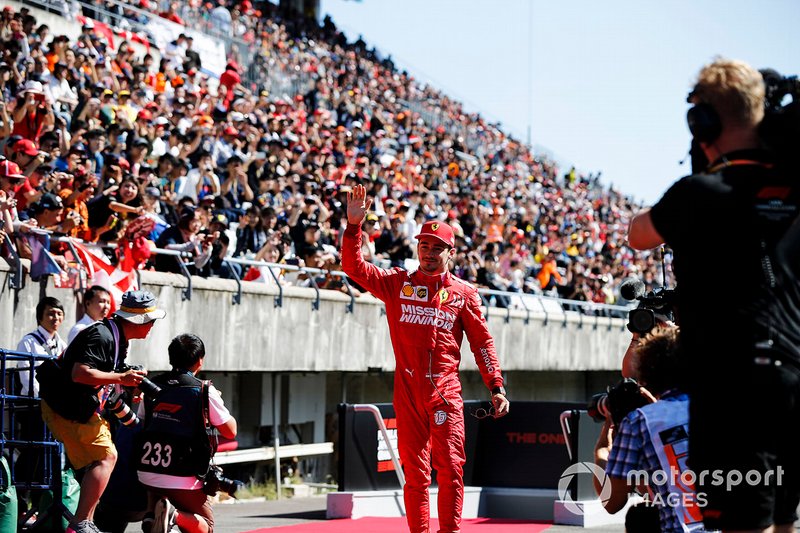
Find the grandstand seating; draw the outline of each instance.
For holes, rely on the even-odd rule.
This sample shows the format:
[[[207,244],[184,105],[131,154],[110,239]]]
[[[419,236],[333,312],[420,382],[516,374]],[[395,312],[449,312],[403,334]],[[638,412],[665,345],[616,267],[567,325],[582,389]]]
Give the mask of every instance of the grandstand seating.
[[[168,3],[159,8],[149,0],[130,4],[117,0],[90,3],[27,0],[21,9],[4,8],[0,22],[4,62],[0,66],[0,148],[26,178],[0,179],[0,219],[10,219],[0,240],[6,259],[38,257],[42,245],[51,251],[59,286],[76,282],[76,267],[88,267],[72,243],[96,243],[107,251],[101,260],[124,272],[147,269],[339,290],[357,297],[359,289],[323,272],[339,270],[338,245],[346,220],[343,195],[356,183],[366,184],[374,197],[375,221],[367,220],[364,252],[376,265],[414,266],[414,236],[425,219],[442,219],[456,228],[458,253],[451,268],[457,275],[490,290],[519,293],[520,297],[486,297],[489,304],[527,308],[524,292],[602,304],[616,304],[620,280],[639,275],[650,288],[661,281],[661,265],[653,255],[635,255],[624,241],[628,220],[639,205],[592,174],[561,168],[478,115],[384,59],[362,41],[349,42],[329,18],[319,22],[284,12],[269,2]],[[72,39],[40,24],[34,14],[45,10],[80,24],[80,35]],[[173,257],[151,252],[153,247],[172,251]],[[298,271],[296,265],[318,270]]]

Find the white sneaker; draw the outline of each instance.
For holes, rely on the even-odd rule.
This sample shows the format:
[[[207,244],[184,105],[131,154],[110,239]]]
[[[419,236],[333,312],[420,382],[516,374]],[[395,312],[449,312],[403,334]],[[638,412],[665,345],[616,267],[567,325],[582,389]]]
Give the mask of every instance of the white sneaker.
[[[154,518],[150,532],[153,533],[171,533],[171,531],[175,525],[176,513],[176,508],[165,498],[161,498],[156,504],[154,510]]]

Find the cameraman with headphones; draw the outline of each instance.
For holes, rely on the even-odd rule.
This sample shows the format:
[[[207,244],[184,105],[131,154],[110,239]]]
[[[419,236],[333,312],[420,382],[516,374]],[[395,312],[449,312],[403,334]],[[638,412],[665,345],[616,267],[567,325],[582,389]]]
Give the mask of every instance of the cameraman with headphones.
[[[678,285],[676,311],[680,318],[682,343],[690,366],[690,468],[699,475],[697,491],[707,494],[707,505],[702,509],[705,526],[730,531],[792,531],[800,495],[794,434],[800,401],[800,283],[800,228],[794,223],[800,212],[800,180],[786,165],[778,163],[782,154],[763,150],[760,129],[767,102],[764,78],[757,70],[738,60],[716,59],[701,70],[689,97],[688,123],[693,136],[693,174],[676,182],[653,207],[636,215],[631,222],[628,241],[634,249],[647,250],[666,242],[674,252],[674,270]],[[709,474],[719,470],[725,476],[748,474],[748,480],[732,486],[714,484]],[[750,473],[757,472],[760,483]]]

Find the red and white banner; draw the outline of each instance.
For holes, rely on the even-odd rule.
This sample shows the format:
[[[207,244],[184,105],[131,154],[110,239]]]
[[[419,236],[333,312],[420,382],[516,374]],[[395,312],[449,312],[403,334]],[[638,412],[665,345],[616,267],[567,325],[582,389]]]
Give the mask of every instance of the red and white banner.
[[[121,303],[121,299],[124,292],[139,289],[134,271],[126,272],[112,265],[108,259],[103,255],[101,251],[88,248],[79,242],[73,241],[79,260],[87,271],[88,286],[99,285],[109,291],[112,296],[112,313]]]

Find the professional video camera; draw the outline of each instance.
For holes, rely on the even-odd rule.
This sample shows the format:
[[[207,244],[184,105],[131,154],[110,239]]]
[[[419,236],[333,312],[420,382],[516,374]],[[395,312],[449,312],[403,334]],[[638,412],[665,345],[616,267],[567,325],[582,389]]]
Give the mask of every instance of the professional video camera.
[[[589,414],[596,422],[603,422],[609,415],[616,427],[618,426],[624,417],[632,411],[647,404],[647,399],[640,392],[640,387],[634,379],[629,378],[625,378],[617,384],[608,388],[607,392],[594,395],[589,402],[587,409]]]
[[[637,308],[630,311],[627,327],[629,331],[643,335],[650,332],[657,324],[657,314],[673,322],[674,320],[675,289],[660,287],[646,293],[644,283],[636,278],[629,278],[620,285],[620,294],[624,299],[632,301],[638,300],[639,304]]]
[[[759,127],[759,136],[765,147],[774,153],[779,163],[788,168],[797,165],[796,154],[800,152],[800,80],[795,76],[784,77],[773,69],[763,69],[759,71],[763,78],[765,86],[765,116]],[[692,167],[692,172],[696,174],[704,172],[707,168],[709,163],[698,143],[693,140],[690,151]],[[791,97],[791,101],[787,103],[787,97]]]
[[[214,496],[218,491],[222,491],[235,498],[235,494],[240,487],[244,486],[244,482],[238,480],[234,480],[224,477],[222,468],[216,465],[211,465],[204,479],[203,490],[208,496]]]
[[[795,76],[784,77],[773,69],[762,69],[760,72],[764,80],[766,92],[765,97],[765,116],[759,128],[759,134],[764,145],[769,149],[775,152],[781,162],[787,164],[796,159],[796,155],[800,150],[800,80]],[[790,95],[792,102],[785,102]]]

